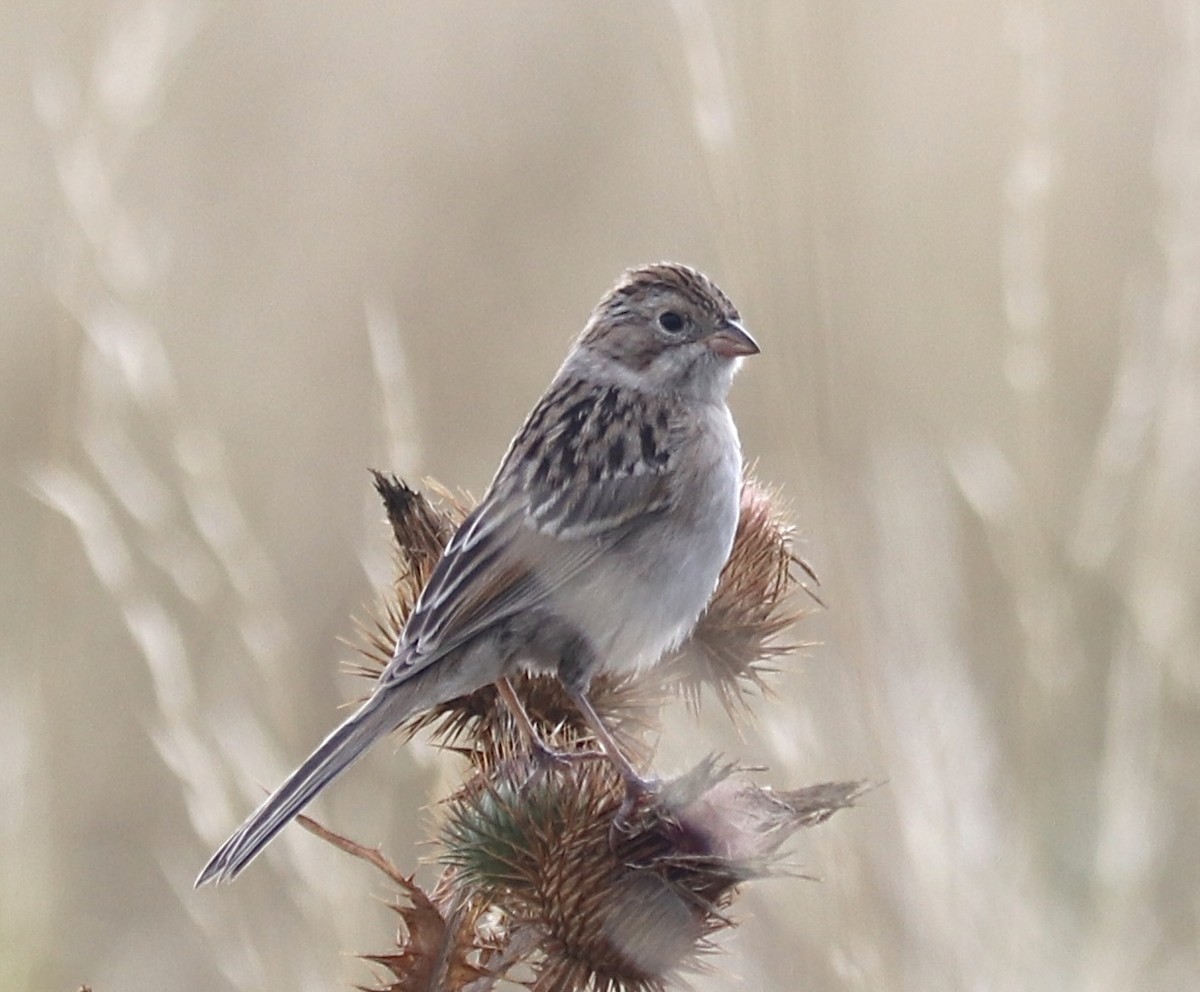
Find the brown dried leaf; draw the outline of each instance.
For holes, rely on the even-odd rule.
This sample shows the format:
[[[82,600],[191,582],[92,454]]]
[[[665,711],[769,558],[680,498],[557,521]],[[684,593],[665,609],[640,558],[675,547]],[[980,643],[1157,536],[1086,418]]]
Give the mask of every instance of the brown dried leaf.
[[[415,882],[412,876],[405,876],[376,848],[367,848],[325,828],[309,817],[301,815],[297,819],[306,829],[342,850],[375,866],[400,888],[402,896],[391,905],[402,920],[403,926],[397,937],[398,950],[394,953],[362,955],[363,959],[389,969],[394,980],[367,992],[447,992],[465,988],[469,983],[489,974],[472,961],[481,949],[474,940],[475,930],[472,919],[447,920],[434,902]]]

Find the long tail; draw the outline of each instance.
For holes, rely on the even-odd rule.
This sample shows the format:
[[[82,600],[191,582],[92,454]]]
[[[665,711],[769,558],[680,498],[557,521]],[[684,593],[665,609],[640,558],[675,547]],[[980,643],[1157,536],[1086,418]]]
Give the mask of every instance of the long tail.
[[[314,751],[215,853],[196,878],[195,886],[231,880],[328,784],[355,761],[374,742],[391,731],[408,716],[411,708],[396,696],[409,686],[394,686],[375,693],[352,715],[329,735]]]

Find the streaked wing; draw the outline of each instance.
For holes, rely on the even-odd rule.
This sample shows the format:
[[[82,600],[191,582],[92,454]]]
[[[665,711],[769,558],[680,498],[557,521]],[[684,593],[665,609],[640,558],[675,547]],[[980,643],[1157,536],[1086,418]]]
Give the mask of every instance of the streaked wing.
[[[503,620],[538,605],[653,516],[667,508],[671,500],[669,424],[665,411],[650,411],[645,400],[614,387],[600,388],[569,380],[552,389],[531,414],[512,446],[483,501],[461,526],[444,552],[401,635],[396,657],[380,679],[385,683],[404,679]]]
[[[666,472],[659,471],[652,474],[646,474],[603,478],[578,489],[564,489],[548,494],[530,508],[531,519],[540,532],[553,535],[562,543],[581,541],[590,537],[601,538],[667,506],[671,497]]]

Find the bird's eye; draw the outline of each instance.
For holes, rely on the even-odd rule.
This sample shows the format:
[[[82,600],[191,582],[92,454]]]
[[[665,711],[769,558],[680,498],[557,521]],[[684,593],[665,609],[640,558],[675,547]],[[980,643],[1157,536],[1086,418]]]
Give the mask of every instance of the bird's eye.
[[[663,312],[658,319],[658,323],[663,330],[673,334],[678,333],[683,330],[685,322],[683,317],[679,313],[669,310]]]

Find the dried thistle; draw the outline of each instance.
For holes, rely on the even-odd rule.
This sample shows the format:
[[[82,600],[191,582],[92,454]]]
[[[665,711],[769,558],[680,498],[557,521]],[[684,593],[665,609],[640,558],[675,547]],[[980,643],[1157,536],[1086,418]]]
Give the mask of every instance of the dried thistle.
[[[689,638],[660,664],[661,677],[676,686],[692,706],[697,707],[702,686],[710,686],[732,719],[747,711],[749,694],[767,691],[763,677],[769,670],[765,663],[794,649],[794,645],[777,643],[776,637],[805,614],[794,604],[791,594],[800,581],[794,570],[798,567],[815,580],[815,576],[793,552],[793,529],[781,520],[774,507],[774,495],[749,478],[742,487],[739,521],[730,557],[722,571],[716,591]]]
[[[406,723],[402,731],[409,736],[428,728],[434,741],[470,754],[479,766],[486,767],[511,748],[522,743],[511,716],[494,687],[487,686],[475,692],[446,701]],[[644,736],[656,727],[656,718],[665,695],[651,684],[628,676],[602,674],[592,681],[588,698],[626,752],[638,761],[649,756]],[[571,752],[594,747],[587,725],[556,677],[523,673],[511,680],[543,740],[556,750]]]
[[[799,827],[811,826],[853,802],[862,791],[861,783],[835,783],[777,795],[735,776],[733,767],[708,760],[623,814],[619,828],[612,826],[625,801],[624,785],[607,761],[593,759],[549,768],[516,755],[474,779],[447,802],[441,835],[446,871],[439,889],[444,904],[471,908],[477,922],[485,905],[493,923],[488,935],[493,980],[523,965],[533,970],[532,989],[565,992],[584,989],[639,992],[662,989],[685,973],[701,969],[715,934],[733,925],[726,911],[739,884],[770,873],[779,845]],[[505,957],[496,952],[501,946],[511,949]]]
[[[455,869],[455,882],[499,908],[512,932],[532,930],[539,936],[530,960],[536,975],[534,989],[658,989],[676,971],[693,964],[705,938],[722,923],[719,914],[707,912],[722,887],[698,872],[682,876],[660,856],[670,851],[669,820],[641,814],[632,833],[613,840],[609,827],[623,800],[623,785],[607,762],[593,761],[550,771],[508,764],[500,776],[470,784],[451,802],[443,831],[444,861]],[[643,856],[639,863],[630,863],[635,850]]]
[[[522,969],[533,974],[527,987],[548,992],[657,992],[686,972],[701,970],[715,934],[733,925],[725,912],[739,884],[769,873],[777,847],[798,828],[814,825],[858,798],[862,783],[832,783],[778,796],[734,776],[734,767],[707,760],[653,797],[642,797],[614,833],[612,821],[625,802],[624,785],[607,761],[594,760],[547,768],[516,754],[486,775],[478,775],[447,802],[441,837],[445,870],[435,892],[427,893],[380,852],[355,843],[301,815],[299,822],[322,839],[377,867],[401,892],[392,906],[401,919],[395,952],[362,956],[391,974],[374,992],[486,992],[500,979],[516,982]]]

